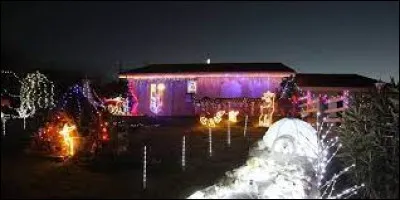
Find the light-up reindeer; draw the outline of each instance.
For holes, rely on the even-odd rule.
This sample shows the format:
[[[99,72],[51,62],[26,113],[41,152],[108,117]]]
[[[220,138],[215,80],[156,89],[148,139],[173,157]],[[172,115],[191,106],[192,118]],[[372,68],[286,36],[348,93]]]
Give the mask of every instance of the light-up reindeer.
[[[275,93],[272,93],[268,91],[267,93],[264,93],[262,98],[263,102],[260,106],[260,113],[259,122],[259,126],[264,127],[269,127],[272,123],[272,119],[275,107]]]

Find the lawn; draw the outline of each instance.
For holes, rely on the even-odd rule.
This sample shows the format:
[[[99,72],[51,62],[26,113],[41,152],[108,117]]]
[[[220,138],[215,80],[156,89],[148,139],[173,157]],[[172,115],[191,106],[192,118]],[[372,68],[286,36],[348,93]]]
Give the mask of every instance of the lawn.
[[[159,119],[150,123],[144,123],[149,126],[129,130],[129,154],[116,160],[100,162],[93,165],[84,165],[68,162],[62,163],[46,158],[23,153],[29,140],[27,136],[32,130],[25,131],[17,130],[16,126],[7,128],[7,136],[2,139],[1,186],[1,198],[8,198],[153,198],[184,198],[201,188],[211,185],[218,179],[223,177],[225,172],[240,166],[245,162],[250,147],[265,134],[266,128],[258,128],[249,122],[247,137],[243,136],[243,121],[231,125],[231,146],[227,147],[227,127],[222,121],[219,127],[213,129],[213,157],[208,157],[208,128],[200,126],[198,119],[190,118],[172,118],[167,119]],[[147,190],[142,190],[142,163],[143,147],[146,143],[148,149]],[[181,153],[182,137],[185,133],[186,137],[186,171],[181,170]],[[126,120],[125,124],[136,124],[136,122]],[[257,118],[248,121],[256,122]]]

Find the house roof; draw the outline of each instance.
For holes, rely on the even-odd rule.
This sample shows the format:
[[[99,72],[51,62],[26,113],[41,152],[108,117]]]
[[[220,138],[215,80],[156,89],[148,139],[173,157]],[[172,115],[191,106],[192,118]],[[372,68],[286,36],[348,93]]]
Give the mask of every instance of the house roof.
[[[300,74],[296,74],[296,80],[297,84],[301,87],[369,87],[374,86],[374,84],[379,81],[377,80],[356,74],[324,74],[302,73],[298,73]]]
[[[295,71],[289,67],[281,63],[217,63],[205,64],[153,64],[149,65],[139,68],[130,70],[120,73],[120,75],[139,74],[165,73],[186,73],[211,72],[215,73],[230,72],[282,72],[295,73]]]

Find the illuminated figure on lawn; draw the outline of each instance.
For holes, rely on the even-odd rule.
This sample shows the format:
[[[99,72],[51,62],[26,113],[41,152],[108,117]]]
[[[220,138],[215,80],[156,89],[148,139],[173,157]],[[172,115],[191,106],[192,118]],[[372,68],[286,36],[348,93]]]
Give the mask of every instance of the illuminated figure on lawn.
[[[237,122],[237,116],[239,113],[239,111],[229,111],[228,116],[228,120],[231,122]]]
[[[225,111],[218,111],[215,115],[214,117],[210,116],[201,116],[200,119],[201,124],[208,127],[214,127],[221,122],[222,118],[225,113]]]
[[[328,175],[332,172],[327,172],[328,166],[335,155],[341,146],[338,137],[333,137],[329,135],[332,126],[328,126],[327,130],[317,132],[311,125],[301,120],[292,118],[283,118],[272,125],[263,138],[256,146],[251,149],[249,157],[246,164],[231,171],[226,172],[224,177],[218,183],[204,189],[196,191],[187,198],[192,199],[303,199],[331,199],[348,198],[357,193],[357,190],[364,186],[352,186],[339,191],[335,186],[340,177],[356,165],[347,167],[340,171],[334,171],[334,176]]]
[[[263,94],[262,100],[264,101],[260,106],[260,113],[259,122],[259,126],[264,127],[270,127],[272,123],[272,119],[274,111],[275,94],[268,91],[268,92]]]

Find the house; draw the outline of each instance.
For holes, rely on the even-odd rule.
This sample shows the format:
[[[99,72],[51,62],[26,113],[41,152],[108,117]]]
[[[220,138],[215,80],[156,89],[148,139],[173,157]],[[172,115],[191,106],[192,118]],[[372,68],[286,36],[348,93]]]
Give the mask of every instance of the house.
[[[143,67],[123,72],[119,74],[119,79],[126,79],[128,83],[128,92],[132,99],[130,111],[132,115],[181,116],[191,116],[206,112],[212,112],[219,109],[245,109],[249,114],[254,116],[258,115],[259,105],[263,93],[268,91],[277,92],[284,77],[295,76],[297,81],[302,89],[318,92],[326,91],[333,92],[340,92],[344,90],[361,91],[366,91],[368,87],[373,87],[374,80],[358,75],[347,74],[343,75],[323,74],[297,74],[295,70],[281,63],[207,63],[203,64],[153,64]]]

